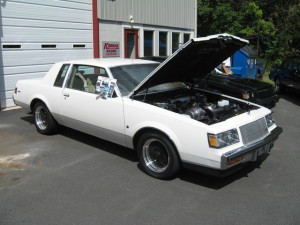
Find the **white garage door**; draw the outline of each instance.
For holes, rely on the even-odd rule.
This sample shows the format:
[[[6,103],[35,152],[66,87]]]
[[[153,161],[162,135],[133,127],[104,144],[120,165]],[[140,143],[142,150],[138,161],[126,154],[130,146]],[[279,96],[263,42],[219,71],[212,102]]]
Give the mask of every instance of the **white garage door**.
[[[44,76],[53,63],[58,61],[85,58],[90,58],[93,56],[92,45],[92,9],[91,0],[49,0],[45,1],[37,0],[2,0],[0,6],[0,41],[1,45],[0,60],[0,92],[1,108],[13,106],[12,96],[15,86],[17,80]]]

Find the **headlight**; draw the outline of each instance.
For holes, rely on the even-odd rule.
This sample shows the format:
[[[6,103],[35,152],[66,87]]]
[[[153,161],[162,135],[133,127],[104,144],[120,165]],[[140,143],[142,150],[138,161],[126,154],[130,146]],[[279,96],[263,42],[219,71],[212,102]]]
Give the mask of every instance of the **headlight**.
[[[222,148],[236,143],[239,142],[239,136],[237,130],[238,129],[233,129],[217,134],[208,134],[208,138],[209,146],[215,148]]]
[[[254,92],[246,92],[242,94],[242,98],[246,100],[250,98],[254,98]]]
[[[271,127],[274,123],[275,125],[275,121],[273,120],[272,113],[269,114],[265,116],[266,122],[268,127]]]

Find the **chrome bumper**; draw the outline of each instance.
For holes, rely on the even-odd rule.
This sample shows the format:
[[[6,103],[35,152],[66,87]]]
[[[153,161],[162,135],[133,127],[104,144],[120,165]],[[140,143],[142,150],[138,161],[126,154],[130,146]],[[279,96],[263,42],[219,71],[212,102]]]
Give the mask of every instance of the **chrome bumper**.
[[[279,134],[283,132],[281,127],[276,127],[267,137],[260,141],[248,146],[244,146],[240,148],[233,150],[222,155],[221,160],[221,170],[225,170],[235,166],[239,164],[251,161],[256,161],[259,156],[270,151],[273,146],[274,141],[278,138]]]

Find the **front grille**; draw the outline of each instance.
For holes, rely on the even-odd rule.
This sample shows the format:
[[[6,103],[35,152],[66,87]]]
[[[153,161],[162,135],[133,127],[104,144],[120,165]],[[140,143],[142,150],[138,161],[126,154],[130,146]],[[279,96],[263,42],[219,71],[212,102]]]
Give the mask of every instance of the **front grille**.
[[[244,145],[248,145],[257,141],[261,140],[267,136],[269,132],[268,131],[267,125],[264,117],[260,119],[245,125],[241,126],[240,129],[241,134]]]

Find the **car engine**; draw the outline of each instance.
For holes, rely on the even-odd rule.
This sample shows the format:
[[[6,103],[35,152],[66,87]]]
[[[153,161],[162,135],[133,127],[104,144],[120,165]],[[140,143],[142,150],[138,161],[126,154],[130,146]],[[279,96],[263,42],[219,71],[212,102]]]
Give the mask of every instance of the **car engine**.
[[[186,90],[167,91],[169,92],[147,94],[147,98],[142,100],[155,106],[178,113],[184,115],[201,122],[208,124],[212,124],[220,122],[228,119],[232,117],[243,113],[251,110],[257,108],[257,107],[249,104],[233,100],[210,92],[206,92],[199,90],[194,89],[192,90]]]

